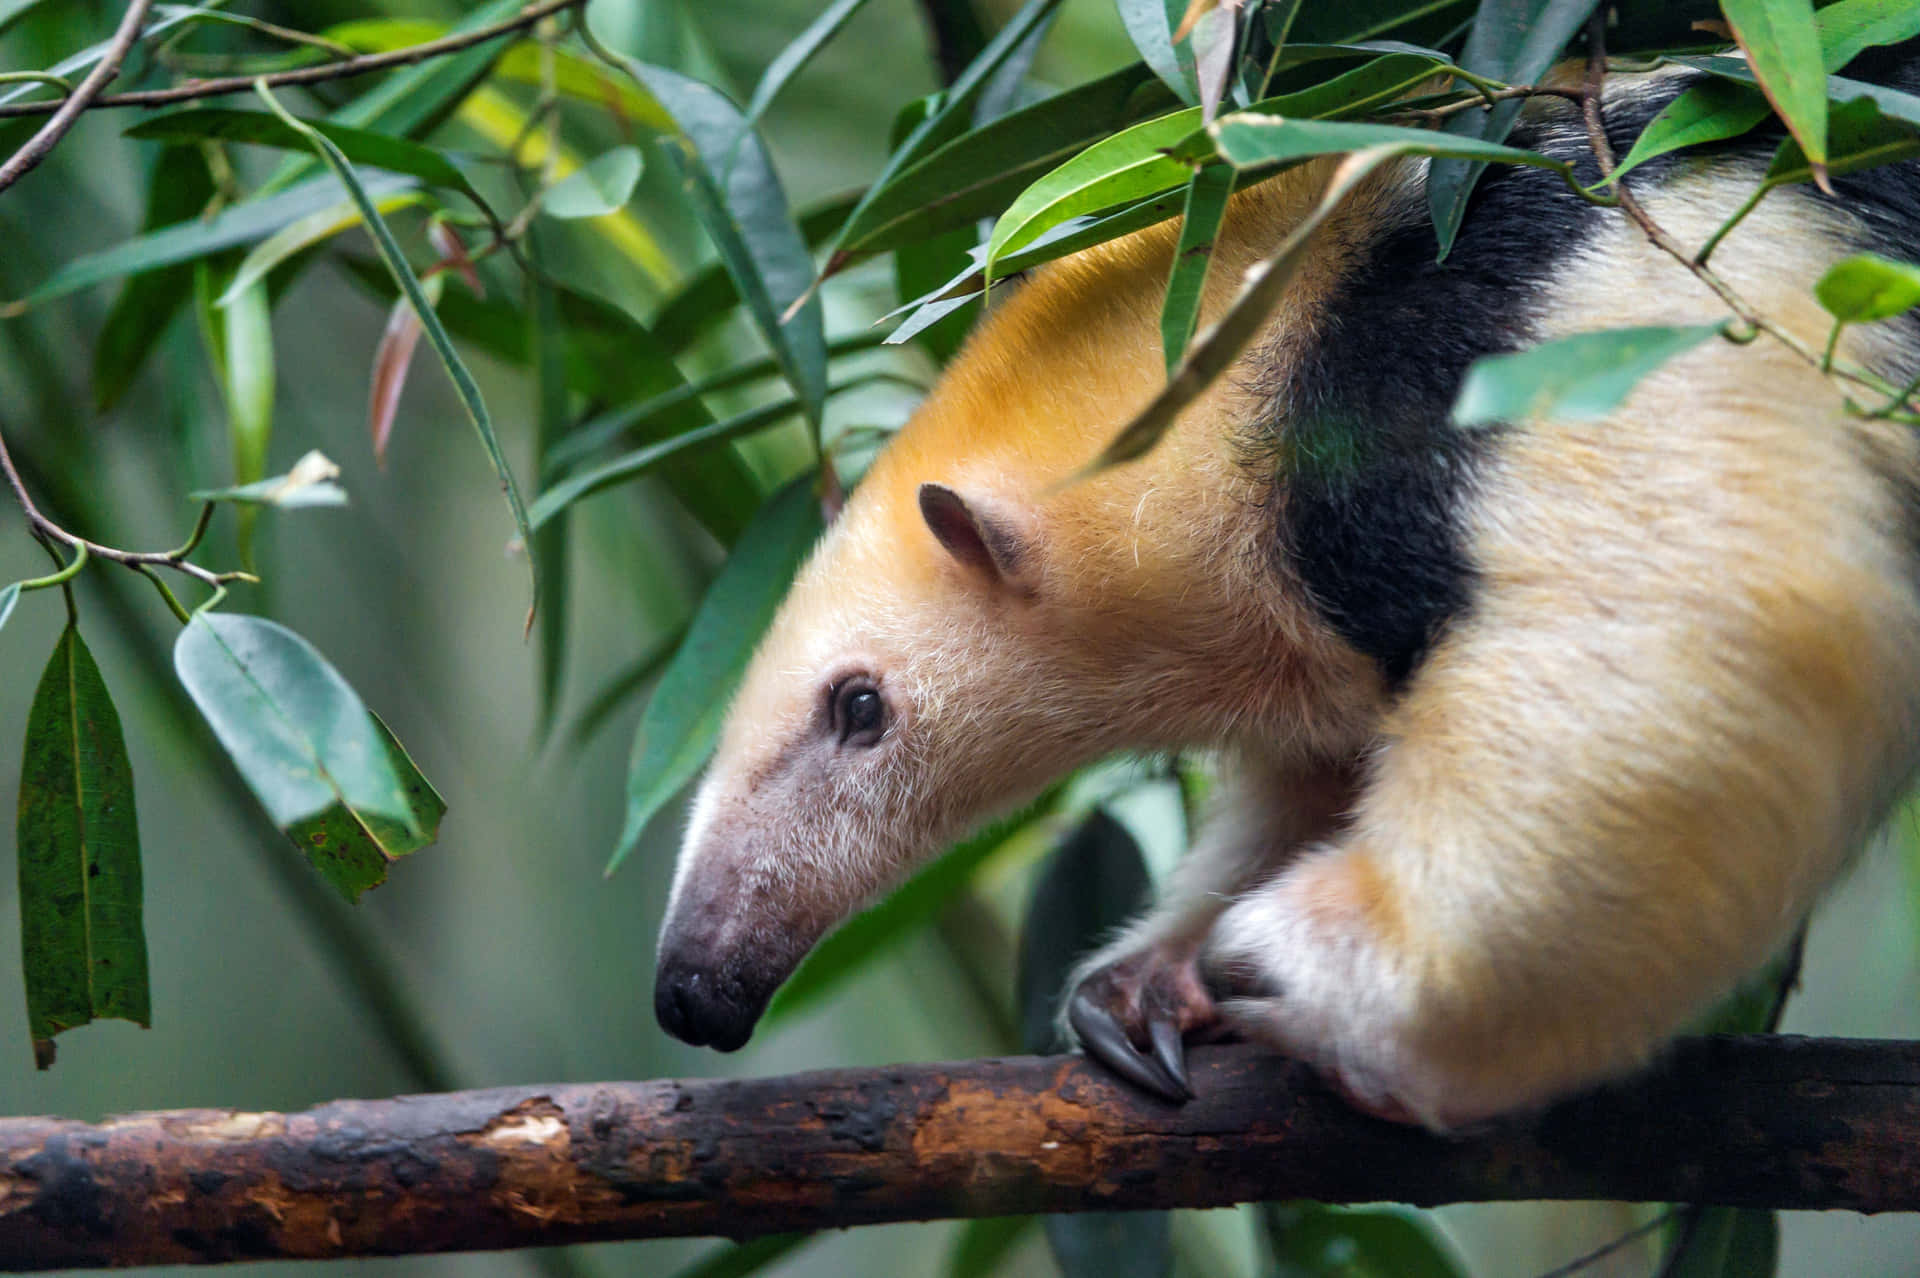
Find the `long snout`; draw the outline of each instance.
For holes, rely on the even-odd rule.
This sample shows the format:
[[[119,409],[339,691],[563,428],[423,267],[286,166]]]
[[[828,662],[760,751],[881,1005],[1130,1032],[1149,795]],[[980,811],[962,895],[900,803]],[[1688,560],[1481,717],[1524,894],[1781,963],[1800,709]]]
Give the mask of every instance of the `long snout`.
[[[658,964],[654,1000],[656,1017],[661,1027],[674,1037],[695,1046],[711,1046],[721,1051],[736,1051],[748,1041],[773,992],[788,972],[760,976],[698,948],[674,943],[670,934],[663,942]]]
[[[742,875],[707,870],[683,877],[671,902],[659,943],[654,1001],[657,1020],[668,1033],[692,1045],[734,1051],[746,1044],[772,997],[824,931],[824,923],[791,900],[777,900]]]

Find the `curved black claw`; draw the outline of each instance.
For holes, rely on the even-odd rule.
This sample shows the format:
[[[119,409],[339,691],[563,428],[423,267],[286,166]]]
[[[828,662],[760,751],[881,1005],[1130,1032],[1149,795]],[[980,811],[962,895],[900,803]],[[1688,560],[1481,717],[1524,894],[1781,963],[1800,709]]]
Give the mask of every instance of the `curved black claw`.
[[[1111,1011],[1083,990],[1076,990],[1069,1000],[1068,1011],[1069,1023],[1089,1055],[1126,1081],[1161,1098],[1177,1104],[1192,1099],[1192,1092],[1159,1058],[1162,1054],[1156,1042],[1156,1056],[1147,1056],[1138,1050]]]
[[[1185,1064],[1183,1037],[1173,1020],[1164,1016],[1155,1016],[1148,1022],[1153,1057],[1183,1094],[1181,1099],[1193,1099],[1195,1095]]]

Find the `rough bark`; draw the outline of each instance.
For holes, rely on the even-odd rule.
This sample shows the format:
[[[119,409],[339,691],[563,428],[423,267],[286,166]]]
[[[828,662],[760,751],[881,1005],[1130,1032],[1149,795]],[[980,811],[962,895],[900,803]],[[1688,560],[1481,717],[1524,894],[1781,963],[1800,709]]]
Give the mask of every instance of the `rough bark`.
[[[38,1118],[0,1119],[0,1265],[17,1269],[456,1251],[675,1235],[748,1236],[889,1221],[1095,1209],[1217,1206],[1250,1199],[1397,1200],[1417,1203],[1540,1198],[1633,1199],[1868,1211],[1920,1209],[1920,1044],[1783,1038],[1689,1040],[1655,1074],[1536,1115],[1445,1138],[1355,1115],[1299,1067],[1240,1046],[1197,1050],[1192,1064],[1199,1100],[1177,1108],[1132,1091],[1077,1057],[1019,1058],[815,1073],[748,1081],[671,1081],[512,1088],[330,1104],[291,1114],[196,1110],[132,1115],[97,1124]]]

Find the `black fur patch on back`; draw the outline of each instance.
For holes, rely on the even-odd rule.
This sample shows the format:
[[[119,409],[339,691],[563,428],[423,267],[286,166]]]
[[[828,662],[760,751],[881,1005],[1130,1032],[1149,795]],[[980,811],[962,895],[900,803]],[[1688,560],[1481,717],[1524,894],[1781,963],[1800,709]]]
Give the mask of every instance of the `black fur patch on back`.
[[[1300,348],[1289,385],[1270,388],[1263,424],[1265,456],[1277,459],[1276,519],[1279,546],[1316,607],[1343,638],[1376,661],[1395,686],[1406,680],[1449,622],[1471,604],[1475,573],[1462,533],[1461,514],[1482,458],[1497,444],[1498,431],[1454,429],[1448,417],[1461,380],[1474,360],[1533,345],[1538,300],[1549,274],[1609,212],[1582,201],[1549,172],[1495,166],[1483,176],[1448,260],[1440,264],[1422,190],[1412,188],[1327,305],[1317,332]],[[1517,130],[1511,142],[1577,162],[1588,154],[1583,129],[1570,111]],[[1608,127],[1622,150],[1677,89],[1670,84],[1609,102]],[[1645,165],[1642,181],[1657,180],[1662,164]]]

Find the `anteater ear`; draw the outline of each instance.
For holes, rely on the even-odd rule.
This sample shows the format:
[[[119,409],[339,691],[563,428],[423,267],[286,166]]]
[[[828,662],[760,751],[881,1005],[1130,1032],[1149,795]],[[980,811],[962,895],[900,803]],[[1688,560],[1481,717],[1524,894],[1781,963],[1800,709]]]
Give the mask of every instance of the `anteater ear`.
[[[936,483],[922,483],[917,493],[921,512],[929,529],[951,556],[964,567],[999,583],[1017,584],[1023,582],[1030,566],[1028,542],[1011,520],[970,504],[952,489]]]

